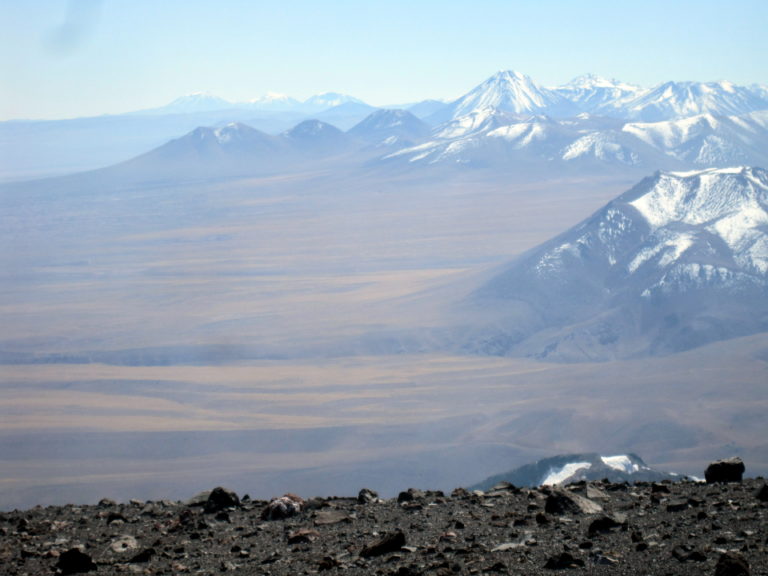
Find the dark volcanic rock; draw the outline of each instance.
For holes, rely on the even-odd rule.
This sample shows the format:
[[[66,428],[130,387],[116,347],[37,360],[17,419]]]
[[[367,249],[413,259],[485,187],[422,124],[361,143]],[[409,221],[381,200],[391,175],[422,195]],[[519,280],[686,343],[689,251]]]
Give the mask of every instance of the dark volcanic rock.
[[[737,457],[722,460],[711,463],[707,468],[705,472],[705,478],[707,483],[727,482],[741,482],[745,469],[743,461]]]
[[[361,504],[366,504],[371,502],[375,502],[379,497],[377,492],[366,488],[362,488],[358,494],[357,502]]]
[[[743,557],[737,554],[728,552],[721,555],[718,560],[715,570],[715,576],[749,576],[751,574],[749,565]]]
[[[673,549],[672,556],[680,562],[687,562],[691,561],[698,562],[703,562],[707,560],[707,558],[705,554],[689,545],[679,545]]]
[[[549,558],[544,566],[545,568],[554,570],[584,567],[584,561],[578,558],[573,557],[569,552],[563,552]]]
[[[674,500],[667,503],[666,508],[667,512],[679,512],[688,509],[689,505],[688,500],[678,499],[680,500]]]
[[[134,556],[128,561],[131,563],[148,563],[157,552],[154,548],[148,548],[143,550]]]
[[[97,570],[97,566],[89,555],[76,548],[73,548],[61,554],[55,567],[64,575],[70,574],[84,573]]]
[[[379,556],[390,553],[399,551],[406,543],[406,538],[404,532],[397,530],[399,531],[386,535],[375,543],[366,546],[360,551],[360,556],[366,558]]]
[[[603,515],[594,520],[589,524],[588,533],[591,537],[600,533],[608,532],[612,529],[626,527],[626,519],[622,516],[613,516]]]
[[[410,488],[407,490],[399,493],[398,498],[398,503],[409,502],[416,500],[423,499],[426,494],[422,491],[414,488]]]
[[[661,493],[650,482],[633,484],[600,482],[572,486],[568,489],[497,487],[487,494],[456,490],[451,498],[436,492],[410,493],[418,499],[398,503],[397,498],[378,499],[375,504],[360,503],[356,498],[314,498],[305,502],[287,495],[271,502],[252,502],[208,515],[201,509],[209,494],[195,507],[179,502],[148,502],[87,506],[38,507],[31,510],[0,512],[0,576],[76,573],[75,569],[98,574],[217,574],[223,571],[248,576],[290,576],[323,572],[350,576],[527,574],[541,576],[558,572],[604,576],[725,576],[750,574],[768,576],[768,549],[765,528],[768,523],[768,504],[756,498],[766,481],[746,479],[739,483],[709,484],[687,481],[665,483]],[[300,507],[298,511],[273,523],[265,510],[282,510],[280,504]],[[581,498],[584,493],[599,499],[602,512],[584,513]],[[125,519],[109,524],[106,520],[111,512]],[[679,511],[668,511],[669,503],[686,503]],[[548,498],[552,512],[545,512]]]
[[[215,513],[227,508],[240,507],[240,499],[234,491],[221,487],[216,487],[211,492],[204,506],[205,513]]]

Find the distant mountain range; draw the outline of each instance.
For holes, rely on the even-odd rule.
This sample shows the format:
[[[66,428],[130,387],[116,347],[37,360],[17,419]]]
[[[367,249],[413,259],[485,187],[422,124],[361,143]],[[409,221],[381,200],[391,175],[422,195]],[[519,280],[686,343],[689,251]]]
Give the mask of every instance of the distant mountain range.
[[[539,85],[530,77],[512,69],[498,72],[456,100],[442,104],[435,100],[401,106],[428,119],[432,125],[467,115],[478,109],[492,108],[515,114],[543,114],[554,117],[568,117],[583,113],[648,122],[677,119],[703,114],[719,116],[741,115],[768,108],[768,87],[757,85],[746,87],[727,82],[683,82],[669,81],[650,88],[644,88],[591,74],[580,76],[561,86],[548,88]],[[228,109],[242,109],[315,113],[346,104],[366,104],[353,96],[334,92],[321,93],[302,101],[283,94],[272,93],[244,102],[232,102],[208,93],[199,92],[178,98],[165,106],[142,112],[161,113],[185,113]]]
[[[537,86],[529,77],[513,72],[500,72],[426,119],[431,122],[440,121],[431,139],[416,146],[395,151],[388,158],[415,164],[439,164],[481,166],[499,166],[572,169],[576,165],[587,167],[591,164],[642,167],[645,171],[699,167],[721,167],[735,164],[768,165],[768,101],[759,89],[738,87],[728,83],[670,83],[648,90],[592,76],[582,77],[553,91]]]
[[[768,111],[753,112],[742,116],[716,116],[706,114],[683,119],[651,123],[630,122],[585,114],[566,119],[557,119],[542,115],[516,116],[495,108],[485,108],[446,122],[434,130],[432,138],[421,144],[392,152],[386,159],[411,164],[485,166],[537,169],[570,169],[612,165],[622,168],[637,167],[647,172],[659,169],[681,169],[730,166],[735,164],[768,165]]]
[[[570,230],[519,257],[472,295],[470,307],[479,319],[484,313],[490,321],[465,343],[465,349],[474,353],[526,355],[553,360],[584,361],[671,353],[730,338],[768,331],[768,171],[742,167],[678,173],[659,172],[648,178]]]
[[[473,354],[527,356],[558,361],[593,361],[671,353],[730,338],[768,331],[768,172],[756,166],[768,166],[768,110],[721,116],[708,112],[681,119],[645,123],[583,113],[564,118],[545,115],[546,109],[566,110],[566,97],[537,88],[526,76],[508,72],[498,74],[441,110],[450,117],[435,127],[406,110],[373,109],[346,131],[318,118],[302,120],[275,135],[240,122],[198,128],[134,158],[84,176],[95,181],[134,185],[279,174],[310,170],[337,171],[365,180],[375,172],[387,178],[421,177],[426,167],[452,177],[450,170],[476,169],[501,183],[517,172],[549,179],[565,175],[589,178],[610,173],[626,178],[654,173],[580,224],[514,260],[456,307],[466,326],[443,326],[430,344],[422,344],[419,336],[409,335],[404,349],[447,348]],[[620,100],[632,104],[647,98],[632,87],[589,77],[568,87],[572,98],[602,106]],[[697,113],[714,105],[717,93],[730,98],[728,111],[760,101],[728,83],[685,88],[683,93],[698,100]],[[347,101],[330,109],[360,108],[365,104]],[[671,101],[679,103],[678,92],[667,87]]]
[[[638,174],[660,169],[682,169],[729,166],[735,164],[768,165],[768,87],[757,85],[746,87],[724,82],[670,82],[648,89],[587,74],[557,88],[545,88],[519,72],[502,70],[452,102],[426,101],[400,106],[428,126],[382,136],[378,150],[389,169],[398,162],[406,166],[434,165],[578,172],[613,166],[623,170],[636,166]],[[112,164],[143,153],[205,125],[217,130],[232,123],[244,124],[271,135],[280,134],[311,118],[347,132],[379,109],[349,95],[329,91],[301,101],[285,95],[270,94],[245,102],[231,102],[208,93],[186,95],[162,107],[123,115],[55,121],[16,121],[0,123],[0,180],[78,171]]]
[[[707,114],[684,119],[652,123],[629,122],[584,114],[569,119],[557,119],[541,115],[523,116],[493,108],[481,108],[433,127],[405,110],[376,109],[345,132],[330,123],[316,119],[303,121],[279,134],[269,134],[242,123],[232,123],[219,127],[201,127],[129,162],[136,173],[164,171],[169,177],[186,177],[207,171],[210,176],[271,173],[288,170],[300,159],[304,166],[344,158],[350,167],[366,165],[393,172],[421,167],[487,169],[497,172],[522,171],[531,174],[567,174],[589,175],[608,171],[639,176],[658,170],[675,171],[743,165],[768,166],[768,110],[740,116],[718,117]]]
[[[262,96],[248,101],[238,102],[229,101],[206,92],[196,92],[179,98],[162,107],[139,111],[146,114],[181,114],[229,109],[315,113],[348,103],[365,104],[360,100],[349,95],[333,92],[327,92],[314,95],[303,101],[298,100],[287,95],[275,93],[268,93]]]
[[[258,173],[274,173],[294,169],[298,164],[305,168],[313,163],[327,162],[330,158],[353,152],[361,145],[356,139],[330,124],[316,120],[306,120],[278,135],[267,134],[241,123],[232,123],[219,128],[200,127],[187,134],[143,155],[99,172],[141,180],[229,177]]]

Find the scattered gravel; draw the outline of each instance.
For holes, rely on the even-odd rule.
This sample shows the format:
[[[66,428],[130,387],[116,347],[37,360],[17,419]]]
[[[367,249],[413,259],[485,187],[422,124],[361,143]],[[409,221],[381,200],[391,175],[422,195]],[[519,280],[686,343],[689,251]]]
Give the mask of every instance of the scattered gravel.
[[[219,488],[185,502],[141,502],[117,503],[105,499],[97,505],[48,507],[0,513],[0,572],[7,575],[74,574],[219,574],[227,572],[246,575],[348,574],[413,575],[492,574],[581,574],[701,576],[768,575],[768,506],[764,480],[750,479],[740,482],[708,484],[691,482],[619,484],[604,482],[581,483],[562,488],[519,489],[505,483],[485,493],[458,489],[452,494],[408,489],[397,498],[382,500],[370,489],[350,498],[303,499],[291,494],[288,499],[296,504],[295,514],[267,521],[269,504]]]

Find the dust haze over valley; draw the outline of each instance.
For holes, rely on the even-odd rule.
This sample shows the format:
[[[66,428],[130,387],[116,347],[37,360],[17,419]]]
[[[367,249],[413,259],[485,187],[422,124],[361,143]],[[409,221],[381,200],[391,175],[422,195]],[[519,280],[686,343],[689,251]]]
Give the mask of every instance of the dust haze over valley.
[[[764,442],[768,351],[762,243],[766,224],[751,212],[750,269],[699,221],[685,221],[687,264],[725,270],[743,285],[686,288],[694,312],[655,319],[624,301],[645,288],[630,278],[615,298],[607,288],[573,309],[567,294],[543,305],[558,311],[533,317],[538,305],[529,292],[545,295],[553,283],[535,284],[534,265],[581,241],[569,231],[588,230],[609,203],[637,185],[636,196],[667,178],[700,189],[692,180],[728,179],[757,190],[756,206],[766,212],[764,171],[726,168],[744,160],[757,165],[766,158],[765,97],[755,89],[747,108],[714,110],[711,100],[691,119],[656,104],[622,120],[572,109],[519,73],[498,73],[468,95],[424,117],[366,111],[342,128],[297,115],[295,125],[264,133],[221,111],[212,125],[180,132],[156,149],[104,169],[0,184],[0,371],[0,508],[115,498],[180,498],[219,483],[261,499],[289,491],[306,494],[352,494],[367,485],[388,496],[408,486],[449,490],[546,456],[573,452],[638,453],[653,467],[697,476],[711,459],[739,454],[753,475],[768,473],[768,445]],[[651,278],[645,262],[668,264],[677,245],[668,239],[683,223],[642,232],[642,243],[661,237],[661,247],[643,244],[627,266]],[[596,257],[582,253],[587,264],[570,262],[566,282],[598,279]],[[619,327],[611,337],[630,347],[604,345],[601,331],[606,324]],[[651,91],[621,97],[647,105]],[[640,220],[628,195],[624,212]],[[535,108],[520,110],[525,95]]]

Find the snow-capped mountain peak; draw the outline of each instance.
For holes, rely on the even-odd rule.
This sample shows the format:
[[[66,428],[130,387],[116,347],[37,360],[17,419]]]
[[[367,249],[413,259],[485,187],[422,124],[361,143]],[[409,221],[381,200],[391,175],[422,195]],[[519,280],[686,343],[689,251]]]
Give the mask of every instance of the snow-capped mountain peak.
[[[333,92],[324,92],[310,97],[303,102],[303,107],[309,111],[318,111],[349,103],[364,104],[363,101],[349,95]]]
[[[554,91],[575,104],[580,110],[595,114],[617,115],[617,112],[626,101],[636,97],[644,91],[641,87],[612,79],[608,79],[594,74],[585,74],[574,79],[562,86],[553,89]]]
[[[300,104],[296,99],[284,94],[273,92],[268,92],[262,96],[250,100],[247,104],[251,107],[259,109],[276,110],[290,110],[299,106]]]
[[[629,92],[637,92],[643,89],[639,86],[625,83],[615,79],[610,79],[591,73],[586,73],[557,88],[562,89],[568,88],[574,90],[583,90],[599,88],[603,88],[620,89]]]
[[[292,98],[285,94],[274,92],[267,92],[267,93],[259,97],[250,100],[250,102],[255,104],[260,103],[265,103],[284,102],[292,100]]]
[[[528,114],[543,113],[553,115],[562,115],[573,111],[572,107],[568,101],[557,93],[536,85],[530,77],[516,71],[508,70],[498,72],[477,86],[465,95],[450,104],[451,118],[457,118],[469,114],[476,110],[492,108],[515,114]]]
[[[233,107],[232,103],[209,92],[194,92],[175,99],[170,103],[159,109],[164,113],[177,113],[181,114],[225,109]]]

